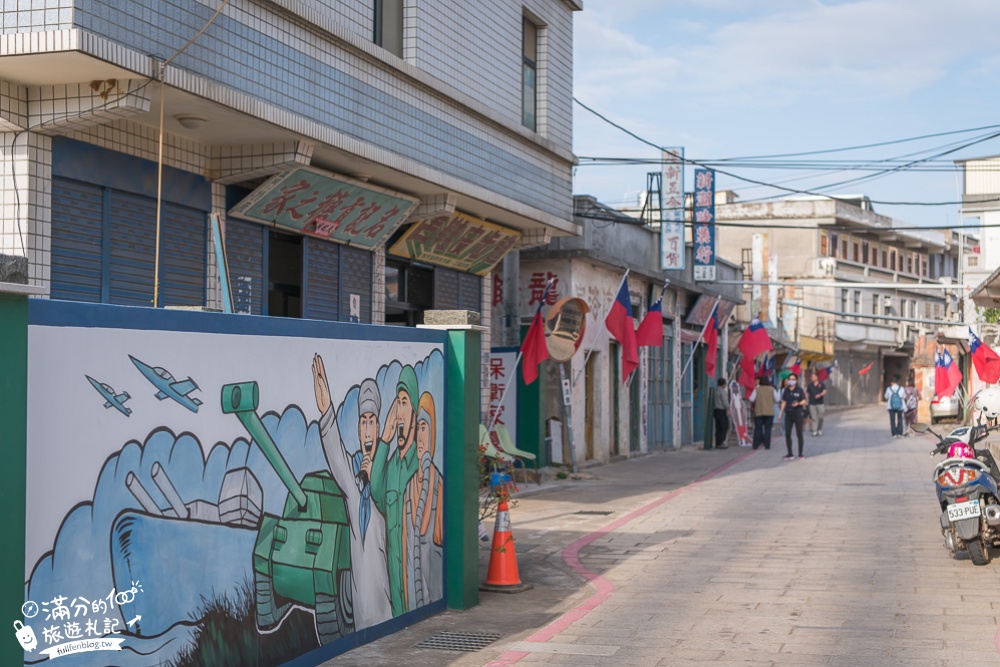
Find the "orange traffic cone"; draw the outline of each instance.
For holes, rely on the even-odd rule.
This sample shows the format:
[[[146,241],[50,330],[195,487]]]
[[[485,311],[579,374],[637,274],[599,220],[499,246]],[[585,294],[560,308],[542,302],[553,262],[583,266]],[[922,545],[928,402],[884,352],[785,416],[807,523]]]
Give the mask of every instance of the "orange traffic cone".
[[[493,592],[516,593],[532,589],[532,585],[522,583],[519,576],[514,541],[512,534],[507,501],[502,499],[498,504],[491,554],[486,581],[480,586],[480,590]]]

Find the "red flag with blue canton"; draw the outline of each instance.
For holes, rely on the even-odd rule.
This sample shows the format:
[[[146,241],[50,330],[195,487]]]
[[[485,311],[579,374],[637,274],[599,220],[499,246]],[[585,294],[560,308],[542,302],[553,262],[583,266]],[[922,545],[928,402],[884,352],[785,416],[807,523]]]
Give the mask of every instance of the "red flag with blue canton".
[[[538,377],[538,365],[549,358],[545,334],[545,329],[541,311],[542,305],[546,302],[546,298],[553,284],[551,281],[546,287],[521,347],[522,361],[521,369],[523,381],[527,385],[532,384]]]
[[[635,330],[632,317],[632,309],[627,280],[623,279],[616,298],[606,318],[605,323],[608,330],[622,346],[621,359],[622,379],[623,383],[638,366],[638,353]]]
[[[982,381],[989,384],[996,384],[1000,378],[1000,356],[990,348],[983,343],[974,333],[970,326],[969,331],[970,347],[973,364],[977,373]]]
[[[963,376],[958,366],[954,361],[949,351],[946,348],[942,353],[942,360],[947,382],[947,386],[946,393],[937,392],[941,395],[946,396],[951,396],[961,383]]]
[[[736,347],[747,357],[753,358],[762,352],[771,351],[773,348],[766,330],[758,318],[754,318],[742,335]]]
[[[816,375],[820,382],[824,382],[828,380],[832,371],[835,368],[836,362],[835,360],[827,364],[818,365],[815,371]]]
[[[651,306],[635,333],[636,346],[645,346],[662,347],[663,343],[663,332],[662,303],[663,293]]]
[[[711,313],[705,328],[704,338],[706,342],[705,370],[708,375],[714,378],[716,374],[716,370],[718,350],[718,305],[716,304]]]

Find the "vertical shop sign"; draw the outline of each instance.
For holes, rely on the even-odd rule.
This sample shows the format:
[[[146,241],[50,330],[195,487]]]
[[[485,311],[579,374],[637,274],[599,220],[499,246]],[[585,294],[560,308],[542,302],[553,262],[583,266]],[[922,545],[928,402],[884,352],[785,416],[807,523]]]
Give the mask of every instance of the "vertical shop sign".
[[[715,186],[714,171],[710,169],[695,169],[693,240],[693,276],[696,281],[714,281],[716,277],[715,232],[715,208],[714,204]]]
[[[661,199],[661,268],[665,270],[684,270],[684,185],[683,181],[684,167],[683,148],[664,148],[662,157],[663,165],[663,193]]]

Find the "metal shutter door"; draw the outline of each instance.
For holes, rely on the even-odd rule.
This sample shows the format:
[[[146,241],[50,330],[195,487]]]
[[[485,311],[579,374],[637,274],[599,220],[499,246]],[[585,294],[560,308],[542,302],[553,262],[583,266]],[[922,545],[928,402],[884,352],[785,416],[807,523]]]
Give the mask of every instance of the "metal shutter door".
[[[226,249],[229,266],[234,312],[258,315],[262,314],[262,306],[264,294],[264,236],[265,230],[263,226],[230,218],[225,224]]]
[[[207,235],[207,213],[174,204],[163,203],[161,228],[160,303],[165,306],[203,306],[205,302]]]
[[[52,178],[51,236],[51,298],[89,302],[102,302],[102,288],[102,188],[65,179]]]
[[[340,299],[339,284],[339,246],[331,242],[304,237],[305,279],[304,318],[335,321],[339,319],[339,303]]]
[[[458,309],[459,299],[459,283],[458,272],[454,270],[440,267],[436,267],[434,273],[434,308],[441,310],[453,310]]]
[[[459,283],[459,290],[458,309],[465,310],[481,313],[482,309],[482,286],[483,278],[477,275],[466,273],[459,273],[458,279]]]
[[[154,274],[155,222],[155,200],[142,196],[113,190],[111,194],[110,219],[111,229],[109,277],[110,281],[109,303],[121,305],[152,306]]]
[[[372,253],[368,251],[347,246],[340,246],[340,254],[342,283],[341,288],[341,321],[348,321],[350,317],[350,294],[356,294],[360,296],[360,323],[371,323],[372,277],[373,266]]]

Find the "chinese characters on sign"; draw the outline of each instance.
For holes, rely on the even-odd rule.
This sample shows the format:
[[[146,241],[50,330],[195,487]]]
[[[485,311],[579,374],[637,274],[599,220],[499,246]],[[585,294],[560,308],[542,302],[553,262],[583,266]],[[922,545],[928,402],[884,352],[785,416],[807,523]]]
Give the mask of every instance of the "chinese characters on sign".
[[[510,433],[516,438],[517,430],[517,375],[513,364],[517,356],[518,348],[494,348],[490,353],[488,378],[490,386],[489,420],[493,421],[495,416],[495,423],[505,425]],[[501,406],[500,401],[501,396],[508,382],[513,382],[512,386],[508,390]]]
[[[558,301],[559,297],[558,287],[559,279],[557,274],[550,272],[545,273],[539,272],[532,272],[528,287],[530,292],[529,307],[541,303],[544,296],[545,301],[544,305],[553,305]],[[553,285],[546,296],[545,292],[546,286],[550,279]]]
[[[105,597],[89,599],[82,596],[70,597],[58,595],[49,601],[44,601],[39,604],[29,600],[22,607],[22,614],[28,623],[37,617],[40,624],[42,642],[48,647],[39,652],[51,659],[66,655],[97,650],[122,650],[123,637],[112,638],[113,635],[121,635],[127,628],[134,632],[136,623],[141,620],[141,616],[130,614],[126,608],[134,601],[137,594],[143,592],[142,585],[136,580],[128,590],[118,592],[113,588]],[[37,637],[31,625],[23,625],[23,630],[17,633],[17,638],[23,649],[30,653],[37,645]]]
[[[714,171],[709,169],[695,169],[693,240],[693,276],[696,281],[714,281],[716,277],[715,234],[715,209],[714,204],[715,190]]]
[[[669,148],[663,150],[663,185],[661,217],[661,268],[665,270],[684,270],[684,177],[683,148]]]
[[[298,168],[272,177],[231,210],[232,215],[250,220],[292,229],[323,239],[360,246],[371,249],[381,245],[408,216],[417,203],[418,199],[313,169]]]
[[[520,233],[455,212],[449,215],[441,215],[421,220],[412,225],[394,245],[389,252],[393,254],[482,276],[488,274],[499,261],[516,246],[520,239]]]

